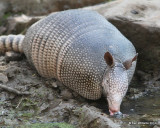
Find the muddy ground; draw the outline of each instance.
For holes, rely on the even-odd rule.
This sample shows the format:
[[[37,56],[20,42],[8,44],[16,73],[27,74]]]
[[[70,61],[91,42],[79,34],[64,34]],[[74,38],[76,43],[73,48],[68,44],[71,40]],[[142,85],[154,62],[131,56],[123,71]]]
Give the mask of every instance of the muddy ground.
[[[99,100],[95,101],[87,100],[67,88],[54,79],[50,80],[51,79],[42,78],[31,66],[27,61],[24,55],[15,59],[20,59],[17,61],[10,61],[14,59],[7,56],[11,54],[7,54],[6,56],[1,55],[0,60],[0,80],[1,84],[10,88],[1,87],[0,92],[0,127],[4,126],[21,127],[23,126],[34,127],[30,125],[47,125],[55,124],[55,122],[60,122],[54,127],[64,128],[69,127],[86,128],[121,127],[133,127],[141,128],[139,127],[151,128],[160,126],[160,99],[159,101],[160,94],[160,90],[158,85],[160,84],[160,77],[153,77],[153,75],[145,73],[141,71],[136,71],[135,77],[134,77],[127,94],[121,106],[121,110],[125,117],[120,118],[116,118],[109,116],[107,103],[104,97]],[[15,90],[11,90],[11,88]]]
[[[65,122],[71,124],[76,127],[90,127],[94,121],[98,117],[95,117],[94,112],[97,111],[96,108],[91,108],[93,109],[89,115],[88,120],[85,121],[84,115],[87,113],[82,111],[87,111],[91,109],[89,104],[94,104],[97,102],[88,101],[72,91],[67,88],[63,85],[58,82],[54,79],[51,80],[43,78],[30,66],[25,57],[21,57],[22,60],[18,61],[8,61],[11,59],[7,56],[0,56],[0,71],[1,69],[0,77],[0,81],[2,86],[0,90],[0,126],[13,126],[15,127],[26,124],[24,125],[39,123],[47,123],[45,124],[56,122]],[[3,86],[9,87],[5,89]],[[112,124],[112,121],[108,120],[111,122],[108,122]],[[66,126],[62,127],[65,128]],[[97,123],[96,126],[97,128]]]

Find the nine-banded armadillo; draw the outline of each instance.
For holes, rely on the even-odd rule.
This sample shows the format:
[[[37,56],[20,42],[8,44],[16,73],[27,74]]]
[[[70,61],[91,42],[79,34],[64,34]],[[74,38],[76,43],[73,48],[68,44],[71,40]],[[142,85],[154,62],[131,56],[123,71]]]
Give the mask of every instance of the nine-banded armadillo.
[[[120,112],[120,105],[124,96],[125,96],[127,89],[135,70],[136,65],[136,61],[137,55],[134,47],[131,42],[127,39],[110,23],[102,16],[96,12],[92,11],[77,9],[79,10],[69,10],[51,14],[43,19],[32,25],[28,30],[25,36],[21,35],[0,36],[0,52],[11,51],[20,52],[24,53],[29,61],[37,70],[40,75],[44,77],[56,78],[60,81],[65,85],[73,90],[78,93],[85,98],[95,100],[101,98],[102,92],[106,96],[108,101],[110,114],[112,115],[116,112]]]

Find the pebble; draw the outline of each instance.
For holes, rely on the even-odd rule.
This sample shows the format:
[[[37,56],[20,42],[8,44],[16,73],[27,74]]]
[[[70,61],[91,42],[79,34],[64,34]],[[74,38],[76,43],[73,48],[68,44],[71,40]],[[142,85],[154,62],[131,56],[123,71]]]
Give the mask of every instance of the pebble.
[[[136,10],[131,10],[131,13],[134,14],[138,14],[140,13]]]
[[[5,74],[1,73],[0,74],[0,82],[5,83],[9,82],[8,81],[8,78]]]
[[[64,100],[68,100],[73,98],[72,93],[70,92],[66,89],[62,91],[60,95],[61,95]]]
[[[6,52],[5,54],[5,58],[6,62],[14,61],[18,61],[23,59],[22,54],[14,52],[9,51],[11,52]]]
[[[56,82],[53,82],[52,85],[52,87],[57,88],[58,87]]]

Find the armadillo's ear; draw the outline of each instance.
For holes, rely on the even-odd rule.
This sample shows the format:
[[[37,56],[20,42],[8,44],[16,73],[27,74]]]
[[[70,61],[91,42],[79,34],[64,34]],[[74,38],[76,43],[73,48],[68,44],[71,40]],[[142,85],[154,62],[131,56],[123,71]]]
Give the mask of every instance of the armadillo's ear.
[[[133,58],[128,60],[123,63],[123,64],[127,71],[132,65],[132,62],[136,60],[138,56],[138,52]]]
[[[114,60],[112,56],[109,52],[107,52],[104,54],[104,58],[108,66],[109,65],[110,67],[114,66]]]

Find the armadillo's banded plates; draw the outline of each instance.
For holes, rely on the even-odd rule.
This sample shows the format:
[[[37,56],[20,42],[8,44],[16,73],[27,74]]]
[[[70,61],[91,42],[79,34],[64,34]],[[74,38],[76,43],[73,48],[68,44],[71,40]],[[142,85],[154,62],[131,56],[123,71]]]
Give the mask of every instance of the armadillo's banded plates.
[[[77,92],[84,97],[91,99],[97,99],[101,97],[102,91],[101,82],[102,84],[103,74],[107,66],[103,57],[105,52],[108,51],[113,55],[115,59],[119,59],[123,62],[127,59],[135,55],[135,49],[129,41],[123,37],[121,33],[102,16],[95,12],[86,10],[70,10],[52,14],[33,25],[28,31],[24,40],[24,51],[27,57],[33,64],[37,70],[42,76],[49,77],[53,77],[58,79],[65,85]],[[125,54],[129,51],[128,55]],[[133,74],[131,71],[131,75]]]

